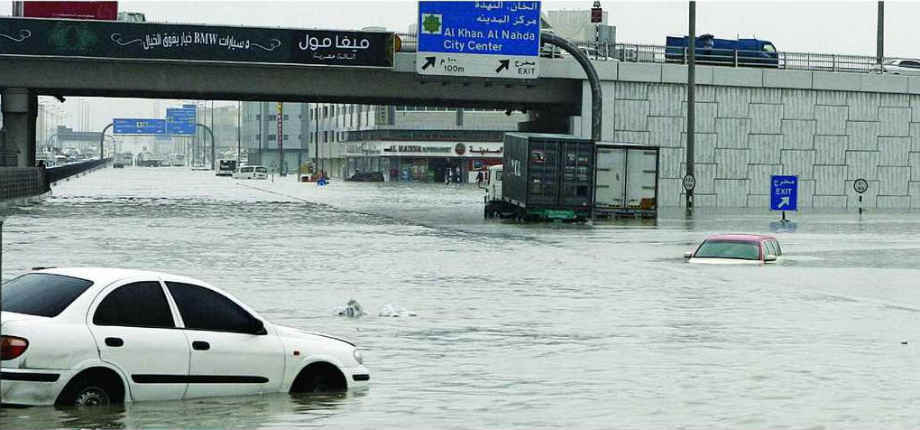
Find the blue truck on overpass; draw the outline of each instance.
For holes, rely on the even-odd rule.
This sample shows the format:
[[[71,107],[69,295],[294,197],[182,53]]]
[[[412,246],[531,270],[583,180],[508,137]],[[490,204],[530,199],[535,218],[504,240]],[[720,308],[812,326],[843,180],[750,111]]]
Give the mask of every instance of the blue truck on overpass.
[[[695,49],[696,63],[707,64],[755,67],[770,67],[775,68],[779,65],[777,49],[770,41],[755,39],[719,39],[710,34],[704,34],[696,38]],[[688,36],[681,37],[667,36],[666,40],[665,57],[668,63],[686,63],[688,52]]]

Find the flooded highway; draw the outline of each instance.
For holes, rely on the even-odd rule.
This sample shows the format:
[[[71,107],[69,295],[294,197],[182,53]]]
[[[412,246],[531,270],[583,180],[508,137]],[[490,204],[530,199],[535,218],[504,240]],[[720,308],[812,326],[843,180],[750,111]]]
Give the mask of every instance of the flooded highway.
[[[349,337],[361,347],[372,378],[368,391],[328,396],[271,395],[130,404],[94,410],[42,407],[0,410],[4,428],[296,428],[613,428],[636,429],[663,428],[919,428],[920,419],[920,213],[907,212],[806,211],[791,215],[797,231],[776,233],[785,254],[779,264],[763,266],[689,265],[681,256],[710,233],[739,232],[768,233],[779,215],[763,210],[701,210],[689,221],[677,210],[664,211],[658,221],[597,222],[589,225],[531,224],[482,220],[482,192],[473,186],[334,182],[325,188],[277,177],[272,181],[240,181],[182,168],[106,169],[62,183],[39,204],[15,208],[6,214],[2,239],[2,280],[8,280],[35,266],[109,266],[155,270],[196,277],[232,293],[273,323]],[[343,318],[335,312],[352,298],[369,314],[361,318]],[[404,309],[416,315],[380,316],[386,309]]]

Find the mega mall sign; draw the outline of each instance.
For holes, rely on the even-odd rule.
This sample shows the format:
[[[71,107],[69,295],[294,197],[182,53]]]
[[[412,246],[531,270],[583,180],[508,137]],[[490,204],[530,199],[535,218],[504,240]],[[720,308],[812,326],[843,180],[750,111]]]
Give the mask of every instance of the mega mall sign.
[[[114,22],[56,19],[0,18],[0,55],[55,56],[153,60],[209,61],[392,68],[394,64],[395,34],[386,32],[343,31],[166,24]]]

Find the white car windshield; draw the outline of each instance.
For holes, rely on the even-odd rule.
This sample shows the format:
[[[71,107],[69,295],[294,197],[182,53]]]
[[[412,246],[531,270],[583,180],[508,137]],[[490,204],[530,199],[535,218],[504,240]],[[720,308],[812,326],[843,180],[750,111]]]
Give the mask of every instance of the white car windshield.
[[[255,167],[255,172],[260,173],[267,173],[267,169],[264,167],[257,167],[256,169]]]
[[[696,258],[723,258],[753,260],[758,260],[760,257],[759,247],[757,243],[744,241],[725,241],[721,240],[707,241],[702,244],[693,257]]]

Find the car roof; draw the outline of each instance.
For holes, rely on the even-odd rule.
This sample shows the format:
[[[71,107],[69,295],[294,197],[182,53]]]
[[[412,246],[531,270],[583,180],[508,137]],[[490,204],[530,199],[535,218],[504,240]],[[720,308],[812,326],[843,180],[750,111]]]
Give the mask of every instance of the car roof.
[[[711,235],[705,239],[708,241],[715,240],[736,241],[741,241],[758,242],[762,240],[776,240],[774,236],[755,234],[742,234],[735,233],[731,234],[719,234]]]
[[[50,268],[32,271],[32,273],[43,273],[56,274],[84,279],[92,281],[97,286],[104,286],[120,280],[131,278],[141,278],[145,277],[154,279],[167,278],[171,280],[183,280],[195,283],[200,285],[205,284],[201,281],[190,278],[160,272],[131,269],[96,267],[68,267],[64,268]]]

